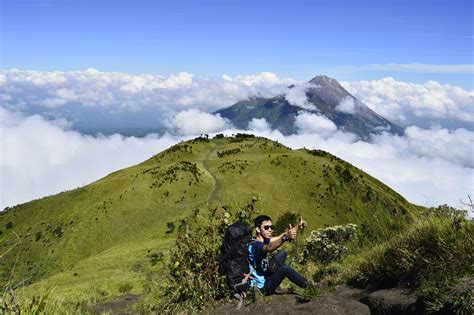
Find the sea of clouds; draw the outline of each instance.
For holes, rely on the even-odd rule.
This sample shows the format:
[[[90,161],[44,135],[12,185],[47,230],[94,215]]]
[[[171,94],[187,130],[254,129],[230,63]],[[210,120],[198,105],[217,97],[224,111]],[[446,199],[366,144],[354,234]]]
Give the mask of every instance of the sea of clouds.
[[[235,129],[229,121],[211,113],[251,97],[269,97],[284,94],[289,102],[305,109],[313,109],[305,98],[304,91],[309,87],[307,83],[266,72],[254,75],[205,77],[184,73],[164,75],[109,73],[93,69],[71,72],[44,72],[12,69],[0,71],[1,195],[0,208],[6,207],[88,184],[116,170],[136,164],[180,141],[204,134],[249,132],[275,140],[293,148],[323,149],[336,155],[362,169],[394,189],[412,202],[427,206],[445,204],[460,207],[460,199],[465,201],[474,191],[474,91],[432,81],[421,84],[401,82],[389,77],[378,80],[341,83],[349,92],[379,114],[405,128],[405,136],[397,136],[385,133],[371,137],[370,141],[361,141],[355,135],[339,130],[334,123],[322,115],[302,110],[296,119],[298,134],[286,136],[275,130],[263,119],[253,119],[245,131]],[[339,109],[349,112],[354,109],[354,104],[340,102]]]

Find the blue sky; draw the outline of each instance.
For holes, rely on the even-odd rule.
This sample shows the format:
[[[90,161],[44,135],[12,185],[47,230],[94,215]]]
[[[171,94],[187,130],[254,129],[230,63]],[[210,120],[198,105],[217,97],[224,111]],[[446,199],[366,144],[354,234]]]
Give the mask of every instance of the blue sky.
[[[375,79],[387,76],[410,82],[423,82],[430,80],[473,88],[472,67],[439,68],[440,65],[473,65],[473,1],[450,0],[318,1],[225,1],[108,1],[2,0],[1,69],[13,68],[39,70],[84,70],[91,67],[104,71],[162,74],[185,72],[209,76],[248,74],[270,71],[280,76],[306,80],[319,73],[327,74],[341,80]],[[408,70],[400,71],[400,64],[429,64],[425,67],[411,66]]]

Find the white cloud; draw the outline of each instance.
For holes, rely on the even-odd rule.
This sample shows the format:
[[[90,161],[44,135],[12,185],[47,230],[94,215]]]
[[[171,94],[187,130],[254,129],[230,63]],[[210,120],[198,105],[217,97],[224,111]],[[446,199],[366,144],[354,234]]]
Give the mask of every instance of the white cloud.
[[[258,118],[253,118],[249,123],[248,128],[249,130],[260,131],[258,132],[266,131],[270,131],[271,129],[271,127],[269,123],[264,118],[256,119]]]
[[[55,93],[57,97],[66,100],[76,100],[78,97],[73,90],[64,88],[62,88],[57,90],[56,89]]]
[[[219,115],[215,115],[207,113],[201,112],[196,109],[190,109],[190,110],[179,112],[175,117],[170,120],[169,125],[170,128],[179,134],[184,135],[190,135],[203,134],[210,133],[222,130],[230,126],[230,123]]]
[[[0,74],[0,85],[5,85],[7,82],[6,76],[2,74]]]
[[[326,117],[322,115],[315,114],[302,111],[296,116],[295,120],[295,124],[300,134],[308,133],[312,133],[320,135],[324,137],[328,137],[337,131],[337,126],[330,120]]]
[[[389,77],[378,80],[354,82],[353,83],[343,82],[341,83],[349,92],[376,112],[386,118],[405,127],[415,125],[427,129],[437,125],[450,129],[464,128],[474,130],[474,90],[465,90],[460,87],[447,84],[442,85],[434,81],[429,81],[423,84],[408,83],[399,81]]]
[[[23,101],[29,106],[36,106],[38,101],[53,95],[69,101],[72,99],[85,106],[109,106],[125,108],[139,106],[162,108],[179,105],[183,108],[191,107],[210,112],[228,106],[238,101],[256,95],[264,97],[271,97],[283,93],[288,85],[298,83],[295,79],[282,79],[272,73],[264,72],[254,75],[241,75],[233,77],[226,75],[220,78],[200,77],[184,72],[167,76],[144,74],[139,75],[114,72],[102,72],[91,68],[84,71],[54,72],[23,70],[13,69],[0,71],[0,93],[10,94],[15,101],[5,104],[13,109],[16,103]],[[34,95],[33,102],[28,96]]]
[[[66,104],[67,102],[67,100],[66,99],[56,98],[48,98],[38,102],[43,106],[49,108],[53,108],[61,106]]]
[[[425,157],[435,159],[440,158],[450,162],[472,168],[474,168],[474,132],[463,129],[459,129],[452,131],[445,129],[438,128],[427,130],[413,126],[405,129],[405,136],[403,141],[397,141],[398,145],[398,150],[404,150],[408,153],[414,154],[420,157]],[[375,139],[379,142],[382,137],[387,137],[387,134]]]
[[[313,104],[309,102],[306,95],[306,91],[311,88],[315,88],[313,87],[315,86],[308,82],[305,82],[294,86],[286,91],[285,96],[286,99],[290,104],[301,107],[308,110],[317,110],[317,107]]]
[[[351,114],[355,114],[355,111],[356,107],[354,101],[355,100],[351,97],[350,96],[346,97],[334,108],[338,111],[345,112]]]
[[[115,125],[118,130],[129,113],[133,113],[134,120],[148,130],[155,132],[179,112],[194,109],[209,113],[224,108],[253,96],[268,97],[284,94],[288,85],[298,83],[297,80],[280,78],[273,73],[265,72],[253,75],[240,75],[233,77],[224,74],[221,78],[196,76],[185,72],[167,75],[132,74],[113,72],[103,72],[91,68],[84,71],[55,72],[20,70],[0,70],[0,98],[4,108],[14,111],[20,111],[26,115],[39,113],[45,117],[64,117],[78,126],[88,125],[86,131],[93,134],[103,132],[101,124],[93,125],[81,112],[87,112],[87,115],[105,116],[108,112],[107,125]],[[155,117],[151,122],[150,115]]]

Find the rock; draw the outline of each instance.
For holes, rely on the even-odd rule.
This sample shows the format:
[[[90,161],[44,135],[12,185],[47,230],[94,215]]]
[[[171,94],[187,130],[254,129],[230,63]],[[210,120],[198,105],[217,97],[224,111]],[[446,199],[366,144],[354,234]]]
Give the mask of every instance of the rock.
[[[420,307],[417,302],[418,298],[417,294],[407,289],[401,288],[395,288],[389,289],[380,290],[369,293],[359,301],[368,305],[372,314],[384,314],[388,315],[393,314],[418,314],[420,310]]]
[[[295,314],[307,314],[330,315],[369,315],[371,314],[370,310],[368,306],[357,301],[348,298],[344,298],[339,296],[329,295],[331,296],[324,296],[316,298],[310,302],[295,307]]]
[[[138,301],[139,296],[132,294],[128,294],[121,296],[116,299],[112,301],[107,302],[93,305],[91,308],[92,313],[97,314],[101,314],[107,312],[114,314],[124,315],[128,314],[132,314],[137,313],[127,309],[129,306],[134,303]]]

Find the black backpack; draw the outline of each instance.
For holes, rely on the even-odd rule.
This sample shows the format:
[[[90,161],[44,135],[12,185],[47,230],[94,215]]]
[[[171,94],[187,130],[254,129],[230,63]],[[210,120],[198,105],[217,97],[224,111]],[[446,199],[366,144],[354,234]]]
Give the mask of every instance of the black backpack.
[[[229,226],[226,231],[224,236],[224,240],[220,250],[221,252],[217,257],[220,267],[220,271],[222,275],[226,275],[227,284],[234,293],[239,293],[247,290],[248,286],[247,282],[243,283],[244,275],[250,273],[247,255],[247,246],[252,238],[252,229],[246,224],[239,221]]]

